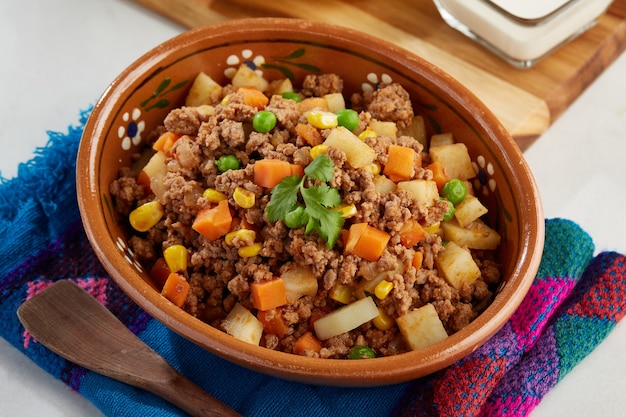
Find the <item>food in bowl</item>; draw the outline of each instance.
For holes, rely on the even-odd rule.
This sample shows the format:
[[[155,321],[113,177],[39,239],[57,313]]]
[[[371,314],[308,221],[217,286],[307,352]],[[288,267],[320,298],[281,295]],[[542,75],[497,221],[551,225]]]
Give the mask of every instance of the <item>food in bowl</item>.
[[[321,23],[279,18],[261,18],[229,21],[189,31],[159,45],[135,61],[114,80],[95,106],[85,127],[77,158],[77,198],[87,237],[100,261],[117,285],[149,315],[186,339],[229,361],[257,372],[306,383],[355,387],[398,383],[429,374],[453,363],[475,350],[504,325],[523,299],[537,272],[542,252],[544,224],[538,190],[532,174],[519,149],[493,113],[469,91],[441,70],[405,49],[353,30]],[[113,207],[110,186],[119,176],[119,170],[138,162],[133,158],[145,148],[149,133],[161,125],[170,111],[183,105],[195,78],[202,71],[222,85],[227,85],[242,62],[271,79],[289,77],[299,89],[306,74],[336,73],[344,80],[344,96],[376,89],[377,84],[396,82],[408,92],[418,114],[423,115],[428,136],[448,131],[467,146],[473,164],[479,172],[472,182],[474,192],[488,209],[488,222],[501,236],[497,257],[501,273],[500,284],[490,305],[468,325],[438,342],[421,349],[362,361],[327,359],[291,354],[242,341],[191,315],[161,295],[146,269],[129,246],[129,232]]]
[[[172,110],[150,135],[149,147],[143,150],[132,167],[124,167],[109,189],[121,219],[127,220],[130,247],[163,296],[195,317],[243,341],[278,351],[319,358],[366,358],[395,355],[431,345],[461,330],[489,306],[502,277],[496,254],[502,237],[482,219],[488,211],[472,188],[478,171],[461,139],[442,132],[427,139],[424,116],[415,112],[408,92],[397,82],[380,83],[375,89],[344,96],[343,79],[335,74],[308,74],[298,88],[288,77],[270,81],[242,64],[227,85],[221,85],[203,72],[196,77],[183,106]]]

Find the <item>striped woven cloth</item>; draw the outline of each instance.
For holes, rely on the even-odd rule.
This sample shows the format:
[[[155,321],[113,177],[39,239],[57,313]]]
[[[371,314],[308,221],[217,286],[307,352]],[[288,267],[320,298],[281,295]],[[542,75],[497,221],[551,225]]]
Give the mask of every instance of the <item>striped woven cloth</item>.
[[[594,257],[594,245],[588,234],[573,222],[563,219],[546,220],[546,244],[540,269],[530,291],[520,307],[503,329],[472,355],[431,376],[402,384],[371,388],[322,387],[291,382],[259,374],[222,360],[176,335],[137,307],[112,281],[99,263],[86,238],[79,217],[75,192],[75,156],[88,112],[83,112],[78,123],[64,132],[50,132],[47,146],[37,150],[33,159],[20,165],[16,179],[0,180],[0,234],[4,237],[0,252],[0,312],[2,316],[0,335],[41,367],[85,397],[108,416],[181,416],[181,411],[153,395],[86,370],[57,356],[31,338],[21,325],[15,313],[21,303],[60,279],[70,279],[93,295],[151,347],[162,355],[176,368],[216,397],[245,416],[495,416],[528,415],[546,393],[602,341],[624,314],[626,286],[625,256],[614,252],[604,252]]]

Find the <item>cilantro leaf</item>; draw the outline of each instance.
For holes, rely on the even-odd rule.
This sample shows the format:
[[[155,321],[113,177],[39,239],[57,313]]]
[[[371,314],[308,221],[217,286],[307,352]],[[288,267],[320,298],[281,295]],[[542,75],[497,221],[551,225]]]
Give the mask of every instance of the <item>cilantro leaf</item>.
[[[322,154],[313,160],[304,170],[305,174],[311,178],[319,181],[328,182],[332,180],[334,176],[334,166],[332,160],[326,155]]]
[[[327,247],[332,248],[334,245],[339,235],[341,227],[344,222],[344,217],[340,212],[327,209],[339,205],[341,200],[337,189],[325,185],[321,186],[300,189],[305,205],[305,211],[311,219],[315,219],[319,222],[316,228],[317,233],[327,242]]]
[[[327,246],[330,250],[334,246],[338,238],[345,219],[339,211],[331,210],[325,210],[320,213],[319,222],[319,226],[317,229],[317,233],[327,242]]]
[[[316,231],[319,236],[325,240],[328,248],[332,248],[335,244],[345,220],[341,212],[331,209],[340,205],[342,201],[338,190],[324,183],[332,180],[334,176],[334,166],[332,160],[325,155],[319,155],[304,169],[305,175],[301,178],[296,175],[283,178],[272,190],[269,204],[265,207],[267,216],[270,221],[285,220],[288,213],[295,209],[298,204],[299,194],[304,202],[304,214],[307,218],[305,229],[306,234]],[[307,177],[323,183],[316,186],[304,187]]]
[[[296,175],[292,175],[284,178],[272,189],[270,201],[266,208],[266,212],[269,220],[272,221],[283,220],[286,214],[295,208],[298,197],[298,192],[302,184],[303,179]]]
[[[341,198],[337,189],[326,185],[321,185],[301,189],[302,196],[306,204],[312,203],[318,203],[327,208],[331,208],[336,207],[341,204]]]

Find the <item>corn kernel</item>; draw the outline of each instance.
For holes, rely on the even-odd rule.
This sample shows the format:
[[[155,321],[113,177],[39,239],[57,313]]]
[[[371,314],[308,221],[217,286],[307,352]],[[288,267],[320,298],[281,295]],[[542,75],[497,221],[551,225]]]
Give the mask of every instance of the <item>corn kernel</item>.
[[[352,217],[357,214],[357,209],[354,203],[349,205],[345,204],[342,204],[339,206],[332,209],[341,212],[342,216],[347,219]]]
[[[235,231],[230,232],[225,235],[225,243],[232,247],[234,238],[239,238],[246,242],[253,242],[256,238],[256,233],[254,230],[246,229],[239,229]]]
[[[359,139],[364,140],[371,137],[372,138],[376,138],[378,135],[374,130],[370,129],[366,129],[358,135]]]
[[[373,163],[366,166],[365,165],[365,169],[374,175],[379,175],[381,171],[381,167],[379,163]]]
[[[255,194],[252,192],[241,187],[236,187],[233,193],[233,198],[235,202],[239,207],[244,208],[252,208],[255,204]]]
[[[212,188],[207,188],[203,193],[203,197],[207,199],[209,202],[213,203],[217,203],[220,201],[227,199],[227,195],[216,190]]]
[[[328,150],[328,145],[322,144],[318,145],[317,145],[310,149],[310,155],[313,160],[322,154],[326,154]]]
[[[350,302],[352,295],[352,288],[349,286],[344,284],[338,283],[332,289],[329,294],[329,297],[334,300],[343,304],[347,304]]]
[[[238,249],[238,253],[240,257],[245,258],[251,257],[255,256],[259,254],[262,248],[262,243],[258,242],[251,245],[245,246]]]
[[[381,282],[377,284],[374,290],[374,293],[377,298],[382,300],[386,298],[394,287],[393,282],[388,281],[386,280],[382,280]]]
[[[230,94],[227,94],[222,100],[220,104],[223,105],[229,104],[228,103],[228,102],[231,96]]]
[[[423,228],[427,233],[432,234],[436,234],[439,232],[440,226],[440,222],[438,222],[434,224]]]
[[[378,312],[379,312],[378,316],[373,319],[372,321],[375,327],[380,330],[389,330],[395,323],[394,318],[386,313],[381,307],[378,307]]]
[[[129,222],[134,229],[140,232],[145,232],[157,224],[164,215],[164,210],[161,204],[157,200],[148,202],[138,207],[129,214]]]
[[[307,115],[307,121],[313,126],[319,129],[328,129],[337,127],[338,125],[337,114],[328,111],[318,110],[311,110]]]
[[[170,272],[179,272],[187,270],[187,250],[184,246],[179,244],[175,244],[168,247],[163,251],[163,257],[164,257]]]

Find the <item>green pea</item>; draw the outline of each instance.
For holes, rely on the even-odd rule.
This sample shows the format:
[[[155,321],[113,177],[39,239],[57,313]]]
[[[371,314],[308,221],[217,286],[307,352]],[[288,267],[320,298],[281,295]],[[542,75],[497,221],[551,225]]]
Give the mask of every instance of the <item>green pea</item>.
[[[376,356],[374,350],[367,346],[357,345],[350,349],[348,356],[349,359],[360,359],[375,358]]]
[[[308,221],[308,217],[305,212],[304,206],[297,206],[296,208],[286,213],[286,214],[283,220],[286,226],[291,229],[299,228],[304,226]]]
[[[344,109],[336,112],[338,125],[342,126],[346,128],[351,131],[355,130],[359,125],[359,117],[357,112],[351,109]]]
[[[255,130],[260,133],[266,133],[275,127],[277,120],[275,115],[269,111],[263,110],[256,113],[253,117],[252,123]]]
[[[452,219],[453,218],[455,213],[455,209],[454,205],[450,200],[443,198],[441,198],[442,200],[447,202],[449,206],[449,210],[444,214],[443,219],[444,221],[448,221]]]
[[[465,199],[467,193],[467,189],[465,184],[462,180],[456,179],[451,179],[450,181],[446,182],[442,188],[441,192],[441,196],[450,201],[453,205],[457,205]]]
[[[239,169],[240,163],[238,159],[233,155],[223,155],[217,160],[215,162],[220,172],[225,172],[229,170]]]
[[[293,92],[283,92],[281,95],[283,98],[293,100],[297,102],[301,102],[302,100],[302,98],[297,93]]]
[[[307,217],[306,221],[305,234],[309,234],[316,230],[320,227],[320,221],[312,217],[306,216]]]

